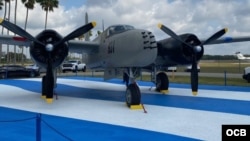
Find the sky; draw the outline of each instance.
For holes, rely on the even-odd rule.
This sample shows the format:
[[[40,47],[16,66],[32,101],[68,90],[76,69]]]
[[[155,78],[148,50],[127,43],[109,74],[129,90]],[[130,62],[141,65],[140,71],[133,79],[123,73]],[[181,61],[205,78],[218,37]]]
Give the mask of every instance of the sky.
[[[93,38],[95,37],[98,30],[102,31],[102,21],[104,21],[104,27],[106,28],[111,25],[118,24],[128,24],[137,28],[150,30],[155,36],[158,41],[165,38],[169,38],[169,36],[160,30],[157,26],[159,22],[170,28],[177,34],[190,33],[196,34],[198,38],[205,39],[221,29],[226,27],[230,30],[223,36],[230,36],[234,37],[243,36],[250,36],[250,0],[59,0],[59,7],[55,8],[53,12],[49,12],[48,17],[48,28],[56,30],[63,36],[64,36],[85,23],[85,13],[87,12],[89,17],[89,21],[96,21],[97,25],[93,30]],[[242,52],[244,54],[250,54],[250,42],[244,42],[240,43],[235,43],[215,45],[206,45],[204,54],[215,55],[231,55],[238,51]],[[29,12],[27,31],[35,36],[44,29],[45,13],[41,8],[40,5],[35,5],[35,9]],[[26,9],[19,0],[18,3],[17,25],[24,28]],[[13,21],[14,15],[14,2],[12,2],[13,7],[10,20]],[[0,16],[3,17],[4,9],[0,11]]]

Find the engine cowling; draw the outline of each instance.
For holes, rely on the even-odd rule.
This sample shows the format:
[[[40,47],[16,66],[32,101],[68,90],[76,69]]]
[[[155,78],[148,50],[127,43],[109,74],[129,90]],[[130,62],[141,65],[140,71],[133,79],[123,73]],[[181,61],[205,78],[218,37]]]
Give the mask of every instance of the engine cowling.
[[[187,43],[195,47],[193,48],[191,48],[188,46],[180,42],[173,38],[170,38],[162,40],[157,42],[158,50],[157,61],[155,62],[159,63],[156,65],[163,65],[161,66],[168,65],[180,65],[178,64],[184,65],[191,64],[192,62],[192,55],[196,55],[197,60],[200,60],[203,55],[204,51],[203,45],[202,47],[199,39],[193,34],[183,34],[178,36]],[[194,48],[197,47],[197,46],[201,46],[200,47],[200,49],[198,52],[194,53]]]
[[[51,58],[52,68],[55,68],[62,64],[63,60],[64,61],[68,54],[68,45],[67,43],[63,43],[56,45],[55,46],[54,44],[61,40],[62,38],[62,36],[60,34],[53,30],[44,30],[44,31],[37,35],[36,38],[36,39],[42,43],[47,44],[51,44],[54,45],[53,47],[53,50],[49,52],[46,49],[46,47],[34,42],[30,44],[30,52],[31,56],[36,63],[40,66],[44,67],[45,68],[47,67],[49,55],[50,55]]]

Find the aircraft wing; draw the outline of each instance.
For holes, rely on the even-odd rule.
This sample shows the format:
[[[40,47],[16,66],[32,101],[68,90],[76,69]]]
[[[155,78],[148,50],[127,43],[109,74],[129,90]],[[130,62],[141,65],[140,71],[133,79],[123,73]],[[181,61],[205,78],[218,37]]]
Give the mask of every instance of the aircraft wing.
[[[70,40],[68,43],[69,47],[69,51],[72,52],[79,53],[86,52],[84,53],[89,53],[98,51],[99,44],[97,42],[87,41],[82,41]]]
[[[0,35],[0,44],[16,45],[21,46],[27,46],[27,48],[30,44],[32,42],[22,37],[18,36],[3,35]]]
[[[68,40],[69,50],[71,52],[80,53],[84,52],[89,53],[97,51],[99,46],[100,45],[95,42],[87,41],[82,41],[70,40],[69,42]],[[20,46],[24,46],[29,47],[31,42],[31,41],[28,40],[22,37],[18,36],[2,35],[0,35],[0,44],[16,45]]]
[[[206,43],[206,45],[218,44],[227,43],[241,42],[250,41],[250,36],[247,36],[243,37],[222,37],[216,40]],[[202,44],[205,40],[201,40]]]

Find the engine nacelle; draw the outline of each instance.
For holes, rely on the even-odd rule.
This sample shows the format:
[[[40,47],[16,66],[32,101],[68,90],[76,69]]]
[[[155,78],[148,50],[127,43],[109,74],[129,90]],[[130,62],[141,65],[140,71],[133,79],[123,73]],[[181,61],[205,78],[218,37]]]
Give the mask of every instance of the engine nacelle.
[[[169,66],[170,65],[184,65],[191,64],[192,58],[193,53],[194,55],[194,49],[180,42],[173,38],[169,38],[167,39],[166,39],[159,41],[157,45],[158,47],[157,64],[158,65],[164,66],[165,65]],[[188,44],[193,45],[191,46],[197,47],[202,44],[201,43],[200,40],[193,34],[183,34],[178,36]],[[204,51],[203,45],[196,49],[198,50],[197,51],[196,56],[197,60],[200,60],[203,55]]]
[[[55,68],[62,64],[63,60],[64,61],[68,54],[68,47],[67,43],[64,43],[56,45],[54,44],[62,39],[62,37],[60,34],[53,30],[44,30],[44,31],[37,35],[36,38],[37,40],[41,42],[41,43],[54,45],[52,51],[48,52],[48,50],[46,50],[46,47],[34,42],[30,44],[30,53],[33,60],[40,66],[47,68],[48,61],[49,55],[50,55],[52,62],[52,68]]]

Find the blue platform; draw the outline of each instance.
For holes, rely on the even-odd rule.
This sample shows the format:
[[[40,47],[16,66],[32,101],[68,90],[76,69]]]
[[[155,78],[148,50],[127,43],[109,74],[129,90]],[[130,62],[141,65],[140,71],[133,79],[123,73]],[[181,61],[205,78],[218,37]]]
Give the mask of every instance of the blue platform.
[[[16,79],[0,80],[0,140],[20,140],[31,141],[36,140],[37,135],[36,133],[39,116],[41,113],[41,139],[46,141],[59,140],[74,140],[78,141],[87,140],[101,140],[106,141],[115,140],[145,141],[152,140],[156,141],[169,140],[204,140],[211,139],[202,133],[188,133],[198,129],[191,129],[197,127],[201,129],[211,122],[208,115],[212,115],[211,119],[216,119],[216,116],[224,115],[229,117],[221,117],[217,122],[219,126],[221,121],[225,121],[225,124],[250,123],[250,93],[249,95],[250,87],[218,86],[199,85],[199,96],[195,97],[191,95],[190,84],[170,84],[170,95],[164,95],[148,90],[153,84],[149,82],[137,81],[142,91],[142,102],[148,111],[146,114],[141,111],[134,111],[127,108],[124,103],[125,99],[124,85],[120,79],[113,79],[103,83],[103,78],[81,77],[63,77],[58,80],[56,91],[58,98],[51,106],[39,99],[37,106],[35,102],[39,97],[41,89],[41,82],[36,79]],[[87,118],[74,117],[69,116],[77,113],[68,113],[70,106],[82,107],[76,111],[84,111],[78,115]],[[189,117],[197,117],[198,122],[207,121],[203,113],[207,113],[208,122],[201,125],[196,125],[196,123],[186,123],[194,120]],[[162,111],[177,111],[169,113],[158,113],[164,116],[160,119],[158,115],[152,114],[157,110]],[[179,123],[173,118],[168,118],[176,115],[182,114],[186,117],[177,117],[184,120]],[[87,105],[73,105],[77,103],[70,99],[78,100],[83,103],[91,103]],[[25,102],[20,102],[23,100],[29,101],[24,96],[31,98],[30,104]],[[101,87],[102,83],[106,87],[110,87],[110,89],[95,88]],[[220,138],[220,135],[215,135],[211,140]],[[101,106],[102,102],[106,102],[107,107]],[[155,123],[159,126],[149,129]],[[214,97],[212,94],[215,92],[219,93]],[[213,127],[219,131],[221,127]],[[238,123],[235,117],[241,119]],[[168,129],[168,127],[174,127],[177,129]],[[236,95],[237,99],[229,96]],[[65,117],[63,114],[63,109],[65,109]],[[121,87],[117,91],[115,87]],[[86,113],[92,116],[87,117]],[[107,123],[110,119],[112,123]],[[162,121],[162,127],[159,127]],[[14,102],[19,100],[20,103]],[[152,124],[152,125],[142,125],[145,124]],[[72,112],[76,110],[72,108]],[[211,90],[211,97],[209,95]],[[136,123],[137,121],[142,123]],[[144,129],[144,126],[148,129]]]

